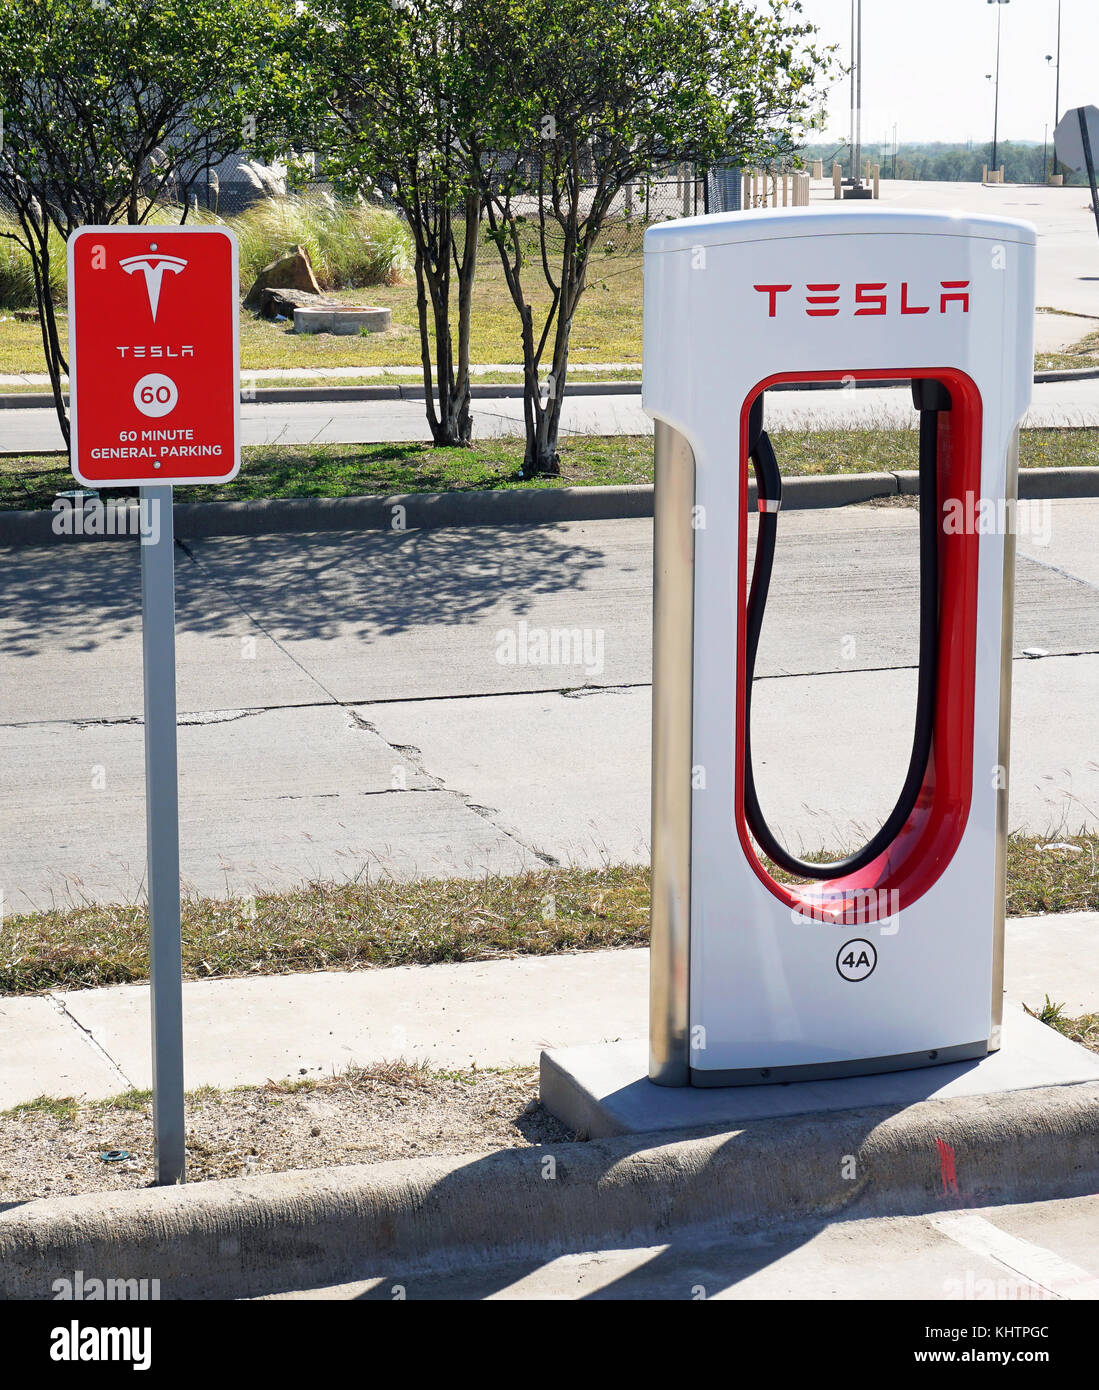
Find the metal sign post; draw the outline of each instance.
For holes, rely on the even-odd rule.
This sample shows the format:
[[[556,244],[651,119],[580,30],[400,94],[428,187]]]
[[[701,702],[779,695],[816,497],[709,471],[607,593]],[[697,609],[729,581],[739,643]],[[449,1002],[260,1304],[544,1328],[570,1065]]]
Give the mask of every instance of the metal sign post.
[[[175,652],[174,540],[172,486],[145,486],[140,489],[141,506],[149,518],[150,537],[141,544],[141,571],[147,847],[147,886],[149,910],[154,1136],[156,1181],[160,1186],[185,1182],[186,1175],[183,1061],[182,998]]]
[[[1084,108],[1077,108],[1077,113],[1081,143],[1082,143],[1092,199],[1092,208],[1096,223],[1099,232],[1099,193],[1097,193],[1096,177],[1092,144],[1089,131],[1089,123],[1086,117]]]
[[[1057,125],[1054,134],[1054,148],[1056,160],[1068,168],[1076,170],[1083,168],[1087,171],[1091,193],[1093,214],[1099,232],[1099,193],[1096,180],[1095,155],[1099,148],[1099,109],[1093,106],[1069,109]]]
[[[71,428],[70,466],[76,479],[89,486],[137,486],[140,492],[148,907],[149,913],[155,1180],[160,1185],[182,1183],[186,1177],[175,646],[173,485],[229,481],[240,470],[238,250],[234,234],[224,227],[88,226],[73,232],[68,244]]]

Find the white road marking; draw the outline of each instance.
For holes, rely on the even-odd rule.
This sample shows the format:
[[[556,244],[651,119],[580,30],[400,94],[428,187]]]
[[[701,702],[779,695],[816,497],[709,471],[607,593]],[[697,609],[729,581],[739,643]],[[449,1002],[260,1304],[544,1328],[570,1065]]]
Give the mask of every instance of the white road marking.
[[[992,1259],[1059,1298],[1070,1300],[1099,1300],[1099,1277],[1045,1248],[1004,1231],[986,1218],[969,1211],[952,1211],[930,1215],[927,1220],[939,1232],[970,1251]]]

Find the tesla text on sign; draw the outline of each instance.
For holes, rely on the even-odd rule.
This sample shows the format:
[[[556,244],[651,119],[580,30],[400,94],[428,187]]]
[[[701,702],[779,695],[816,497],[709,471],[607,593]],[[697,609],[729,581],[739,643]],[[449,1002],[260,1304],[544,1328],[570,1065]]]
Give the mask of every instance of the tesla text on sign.
[[[226,228],[105,227],[83,227],[69,239],[71,458],[73,475],[85,485],[191,484],[228,481],[239,469],[239,339],[237,247],[234,235]]]

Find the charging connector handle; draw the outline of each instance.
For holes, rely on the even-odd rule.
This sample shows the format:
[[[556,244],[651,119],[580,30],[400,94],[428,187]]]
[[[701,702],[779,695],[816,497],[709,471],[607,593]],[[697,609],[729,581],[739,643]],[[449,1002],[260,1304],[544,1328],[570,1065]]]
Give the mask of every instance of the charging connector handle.
[[[916,712],[911,754],[901,794],[882,826],[861,850],[840,860],[822,864],[802,860],[789,853],[774,836],[759,805],[754,778],[751,743],[752,694],[757,653],[772,572],[782,491],[781,476],[774,450],[763,426],[763,395],[758,396],[749,413],[749,452],[756,478],[759,513],[755,560],[747,607],[744,677],[744,801],[747,826],[765,855],[781,869],[796,876],[820,880],[835,879],[864,869],[888,849],[909,819],[922,789],[932,751],[938,665],[939,596],[939,544],[938,461],[939,412],[951,410],[950,391],[940,382],[921,379],[912,383],[913,401],[920,414],[919,446],[920,634]]]

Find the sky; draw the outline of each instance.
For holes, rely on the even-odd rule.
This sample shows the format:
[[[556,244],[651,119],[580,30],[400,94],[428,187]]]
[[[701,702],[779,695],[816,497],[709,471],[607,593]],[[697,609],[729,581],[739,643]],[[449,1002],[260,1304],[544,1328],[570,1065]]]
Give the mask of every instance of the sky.
[[[1044,55],[1056,55],[1057,0],[1012,0],[1000,6],[983,0],[862,0],[862,143],[879,144],[896,122],[898,141],[989,142],[993,134],[993,84],[985,75],[995,71],[996,11],[1001,10],[999,139],[1042,141],[1045,125],[1053,126],[1056,75]],[[1062,0],[1060,110],[1099,102],[1099,0]],[[817,26],[823,42],[836,43],[845,66],[850,62],[851,0],[802,0],[803,19]],[[825,139],[846,140],[850,122],[850,82],[846,78],[830,89]]]

